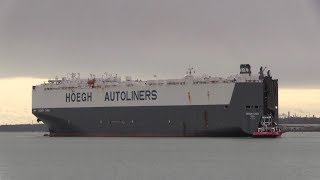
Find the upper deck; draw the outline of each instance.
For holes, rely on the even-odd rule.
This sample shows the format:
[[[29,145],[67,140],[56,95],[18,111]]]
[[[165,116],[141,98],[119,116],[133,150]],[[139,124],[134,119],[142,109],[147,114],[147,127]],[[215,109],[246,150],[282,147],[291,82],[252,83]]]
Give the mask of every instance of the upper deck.
[[[206,84],[229,83],[246,83],[244,82],[253,83],[262,83],[264,79],[260,76],[264,76],[262,68],[258,74],[252,75],[250,65],[241,65],[241,70],[240,74],[230,76],[226,78],[218,77],[213,77],[208,75],[196,76],[193,68],[189,68],[185,76],[179,79],[159,79],[155,78],[151,80],[140,80],[138,79],[134,80],[129,76],[125,77],[125,80],[121,80],[121,77],[117,75],[112,75],[106,73],[99,78],[94,75],[90,75],[90,77],[86,79],[81,79],[79,73],[72,73],[70,77],[57,78],[49,80],[46,82],[37,86],[33,87],[38,89],[38,88],[46,90],[65,90],[72,89],[70,90],[79,89],[100,88],[125,87],[134,87],[157,86],[176,86],[197,85]]]

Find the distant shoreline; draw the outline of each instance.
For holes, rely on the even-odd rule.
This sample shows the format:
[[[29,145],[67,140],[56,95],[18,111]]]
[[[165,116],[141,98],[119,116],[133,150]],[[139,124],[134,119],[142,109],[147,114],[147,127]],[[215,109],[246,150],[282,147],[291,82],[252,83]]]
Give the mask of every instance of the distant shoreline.
[[[14,125],[0,125],[0,132],[48,132],[48,129],[45,124],[18,124]]]

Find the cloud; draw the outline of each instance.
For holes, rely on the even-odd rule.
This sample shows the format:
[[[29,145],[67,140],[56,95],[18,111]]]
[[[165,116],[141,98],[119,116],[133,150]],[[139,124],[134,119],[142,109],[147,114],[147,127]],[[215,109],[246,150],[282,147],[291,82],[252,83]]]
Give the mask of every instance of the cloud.
[[[78,0],[63,1],[33,0],[27,1],[17,0],[4,0],[0,10],[3,16],[0,20],[0,77],[28,76],[45,78],[60,75],[75,71],[86,74],[108,72],[122,74],[148,74],[167,73],[177,76],[182,74],[187,66],[191,64],[198,68],[198,72],[225,76],[238,73],[239,63],[250,63],[257,69],[261,65],[270,67],[275,77],[281,79],[282,84],[296,86],[320,84],[317,72],[320,65],[318,53],[320,46],[320,23],[318,14],[319,8],[317,1],[284,0],[256,1],[252,0],[234,1],[229,0],[223,1],[202,0],[198,1],[188,0],[121,0],[92,1]]]

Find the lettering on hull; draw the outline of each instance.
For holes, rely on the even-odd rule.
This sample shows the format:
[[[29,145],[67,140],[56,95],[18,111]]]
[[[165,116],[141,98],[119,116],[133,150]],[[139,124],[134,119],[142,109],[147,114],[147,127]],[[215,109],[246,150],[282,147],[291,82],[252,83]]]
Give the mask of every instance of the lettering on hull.
[[[153,91],[147,90],[142,90],[140,91],[122,91],[110,92],[106,92],[104,101],[128,101],[145,100],[156,100],[158,96],[156,90],[151,90]]]
[[[92,102],[92,92],[88,92],[86,93],[66,93],[66,102]]]
[[[158,92],[155,90],[142,90],[138,91],[122,91],[106,92],[105,94],[104,101],[141,101],[148,100],[152,101],[157,100],[158,96]],[[92,102],[93,100],[93,96],[92,92],[87,92],[79,93],[73,92],[75,93],[66,93],[65,98],[65,102]]]

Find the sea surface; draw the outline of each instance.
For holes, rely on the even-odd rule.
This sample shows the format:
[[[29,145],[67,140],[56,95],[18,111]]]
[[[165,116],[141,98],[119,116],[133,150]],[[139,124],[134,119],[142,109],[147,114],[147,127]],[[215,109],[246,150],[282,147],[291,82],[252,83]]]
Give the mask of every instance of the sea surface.
[[[272,139],[237,138],[113,138],[56,138],[44,137],[42,133],[0,133],[0,180],[103,180],[190,180],[219,180],[223,179],[232,180],[279,180],[283,179],[294,180],[320,180],[320,133],[285,133],[282,138]]]

